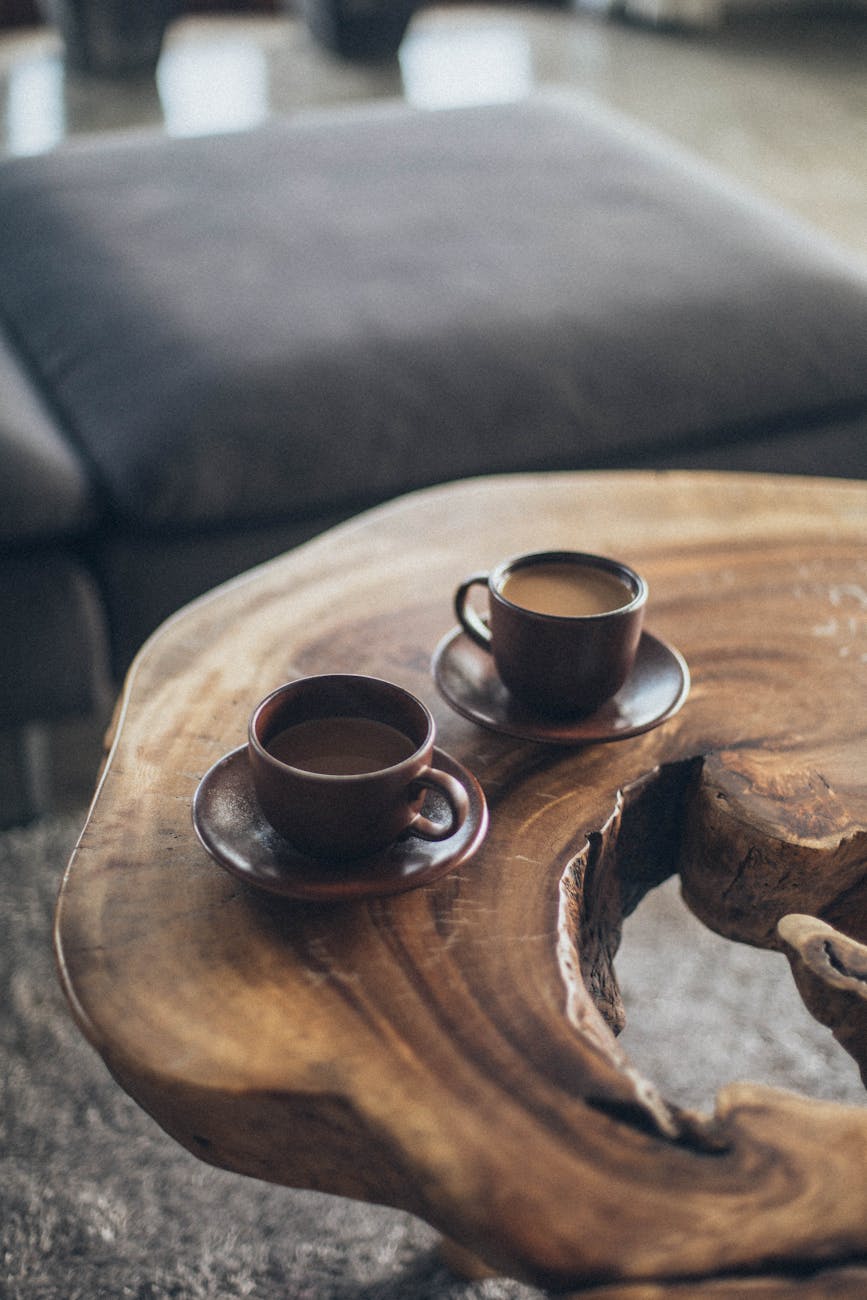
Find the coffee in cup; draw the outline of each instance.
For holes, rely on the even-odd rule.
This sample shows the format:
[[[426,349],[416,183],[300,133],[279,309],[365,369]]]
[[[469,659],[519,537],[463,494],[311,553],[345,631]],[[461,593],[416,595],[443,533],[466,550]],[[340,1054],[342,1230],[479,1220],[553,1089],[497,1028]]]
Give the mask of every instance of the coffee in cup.
[[[345,776],[363,774],[402,762],[414,752],[415,745],[405,734],[389,724],[365,717],[334,716],[307,720],[290,725],[277,733],[266,745],[267,751],[284,764],[317,774]]]
[[[458,780],[432,766],[435,732],[434,719],[424,704],[405,689],[377,678],[348,674],[333,674],[296,679],[272,692],[254,710],[248,728],[248,755],[257,799],[267,821],[299,850],[312,856],[340,861],[363,857],[384,849],[409,830],[427,840],[445,840],[459,829],[468,813],[468,797]],[[438,791],[449,811],[445,821],[434,821],[421,812],[428,789]]]
[[[629,566],[606,557],[579,552],[558,551],[527,554],[503,561],[489,573],[478,573],[463,581],[455,594],[455,611],[462,628],[475,643],[493,655],[498,674],[510,693],[529,709],[550,715],[566,716],[592,712],[619,691],[633,666],[641,634],[648,591],[645,581]],[[469,602],[470,589],[478,584],[488,589],[488,617],[484,619]]]

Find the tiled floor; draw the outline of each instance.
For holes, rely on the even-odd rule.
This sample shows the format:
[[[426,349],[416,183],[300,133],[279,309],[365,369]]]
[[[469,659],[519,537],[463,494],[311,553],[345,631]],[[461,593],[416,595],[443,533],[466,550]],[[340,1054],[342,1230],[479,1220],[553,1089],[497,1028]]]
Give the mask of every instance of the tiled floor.
[[[415,15],[396,61],[370,67],[338,61],[314,44],[300,20],[292,18],[186,18],[171,29],[156,76],[111,83],[65,76],[57,38],[47,29],[14,34],[0,41],[0,145],[12,153],[30,153],[54,147],[70,134],[154,124],[176,134],[243,128],[273,113],[394,96],[427,107],[522,97],[541,85],[569,86],[625,112],[677,141],[867,256],[867,7],[847,9],[842,4],[834,9],[731,19],[721,29],[707,32],[660,30],[626,24],[591,10],[479,6],[426,7]]]

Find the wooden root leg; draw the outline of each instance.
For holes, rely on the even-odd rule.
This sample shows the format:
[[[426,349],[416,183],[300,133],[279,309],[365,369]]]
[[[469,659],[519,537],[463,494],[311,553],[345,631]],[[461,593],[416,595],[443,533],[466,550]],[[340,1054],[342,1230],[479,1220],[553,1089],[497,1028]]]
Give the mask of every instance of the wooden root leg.
[[[472,1281],[482,1280],[500,1275],[477,1255],[459,1243],[447,1237],[442,1237],[439,1243],[439,1254],[445,1266],[458,1277]]]
[[[862,1300],[867,1293],[867,1267],[825,1268],[813,1274],[794,1276],[775,1275],[743,1276],[675,1281],[622,1283],[558,1294],[557,1300]]]
[[[807,1008],[816,1019],[831,1029],[835,1037],[858,1064],[862,1079],[867,1087],[867,946],[845,935],[817,918],[801,914],[790,914],[781,918],[776,928],[800,994]]]

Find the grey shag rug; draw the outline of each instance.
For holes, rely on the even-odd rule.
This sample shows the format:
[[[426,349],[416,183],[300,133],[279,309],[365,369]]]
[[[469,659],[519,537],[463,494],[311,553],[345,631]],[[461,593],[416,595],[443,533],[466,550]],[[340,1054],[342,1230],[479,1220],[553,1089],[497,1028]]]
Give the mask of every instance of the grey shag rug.
[[[538,1300],[538,1290],[502,1278],[470,1283],[452,1276],[440,1262],[435,1231],[407,1214],[317,1194],[274,1187],[211,1169],[177,1146],[118,1087],[72,1023],[56,979],[51,942],[52,913],[60,877],[84,816],[60,819],[0,835],[0,992],[0,1295],[11,1300],[165,1300],[235,1300]],[[708,933],[684,911],[674,880],[652,893],[627,924],[618,969],[630,1022],[622,1040],[634,1061],[675,1102],[710,1109],[717,1086],[733,1078],[747,1078],[863,1105],[864,1093],[853,1063],[806,1013],[793,989],[785,959],[732,945]]]

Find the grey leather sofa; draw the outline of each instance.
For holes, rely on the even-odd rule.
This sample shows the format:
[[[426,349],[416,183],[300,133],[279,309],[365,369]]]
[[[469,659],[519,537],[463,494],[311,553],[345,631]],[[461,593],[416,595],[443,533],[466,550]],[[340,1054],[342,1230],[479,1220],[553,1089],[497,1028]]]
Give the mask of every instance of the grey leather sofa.
[[[244,134],[176,141],[147,133],[69,145],[49,155],[0,163],[0,728],[8,743],[32,724],[89,712],[114,689],[139,645],[165,616],[202,591],[373,503],[436,481],[501,471],[601,467],[720,467],[863,477],[867,468],[867,278],[857,262],[657,139],[573,96],[549,95],[510,105],[428,112],[385,106],[278,121]]]

